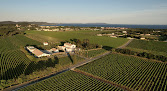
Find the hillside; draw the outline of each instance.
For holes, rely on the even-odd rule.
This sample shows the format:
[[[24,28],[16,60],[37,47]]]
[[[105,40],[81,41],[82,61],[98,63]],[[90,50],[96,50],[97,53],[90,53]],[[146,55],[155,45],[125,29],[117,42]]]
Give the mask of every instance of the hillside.
[[[0,73],[1,71],[0,76],[0,80],[6,79],[4,80],[13,79],[13,77],[17,77],[22,74],[23,74],[25,69],[29,64],[32,61],[30,60],[29,60],[25,54],[20,50],[20,47],[23,47],[27,45],[37,45],[42,44],[38,42],[28,38],[22,35],[18,35],[10,37],[0,39],[0,49],[1,47],[0,52]]]

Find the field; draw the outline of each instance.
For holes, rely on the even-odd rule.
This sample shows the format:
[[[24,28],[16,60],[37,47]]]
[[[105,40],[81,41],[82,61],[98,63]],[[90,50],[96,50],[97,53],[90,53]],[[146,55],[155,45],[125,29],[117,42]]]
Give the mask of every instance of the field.
[[[118,54],[111,54],[87,64],[76,69],[78,69],[87,72],[105,79],[116,83],[136,90],[157,91],[166,91],[167,89],[167,77],[166,79],[167,72],[166,74],[167,68],[167,64],[163,63],[160,63],[142,59],[136,57],[126,56]]]
[[[129,49],[140,52],[146,52],[155,54],[160,55],[167,56],[167,47],[166,49],[167,45],[167,42],[152,41],[138,40],[133,40],[127,47],[127,49]]]
[[[114,38],[103,36],[96,36],[97,33],[99,33],[99,31],[72,31],[60,32],[56,32],[40,31],[26,31],[27,35],[35,36],[42,35],[51,37],[56,38],[56,41],[70,41],[70,39],[74,39],[74,38],[82,40],[85,39],[89,39],[91,43],[97,44],[110,47],[118,47],[127,42],[128,40],[124,38]]]
[[[24,71],[26,67],[31,62],[21,50],[20,52],[20,46],[24,46],[28,44],[30,45],[35,44],[33,45],[39,44],[41,43],[32,40],[21,35],[16,35],[18,36],[9,37],[4,39],[0,39],[0,67],[0,80],[3,79],[7,80],[8,79],[12,79],[13,77],[17,77],[22,74],[23,74]]]
[[[41,43],[28,38],[22,35],[17,35],[9,37],[5,38],[1,38],[0,41],[1,42],[0,45],[0,89],[4,89],[3,88],[8,86],[11,84],[17,84],[28,80],[33,79],[38,76],[49,74],[52,72],[53,69],[56,71],[60,69],[65,66],[77,63],[78,62],[84,60],[79,57],[75,56],[71,56],[59,58],[52,57],[48,59],[49,58],[41,58],[37,61],[33,61],[29,59],[28,55],[24,55],[26,54],[22,51],[22,48],[25,52],[24,46],[29,45],[41,45]],[[14,81],[18,78],[21,79],[20,82]],[[50,72],[48,69],[50,68],[53,68]],[[41,71],[43,71],[46,70],[48,71],[46,73]],[[38,74],[36,73],[39,72]],[[34,76],[32,75],[35,74]],[[32,76],[29,76],[30,75]]]
[[[87,58],[95,57],[104,53],[108,51],[104,49],[96,49],[98,50],[93,50],[83,51],[79,54],[82,56],[89,57]]]
[[[64,91],[68,90],[68,91],[85,90],[97,90],[95,91],[102,90],[107,90],[120,91],[122,90],[118,88],[102,82],[86,76],[81,74],[76,73],[72,71],[68,71],[57,75],[53,77],[42,81],[31,85],[21,89],[18,91],[28,91],[32,90],[30,91],[39,90],[53,90],[51,91],[55,90],[62,91],[62,90]]]

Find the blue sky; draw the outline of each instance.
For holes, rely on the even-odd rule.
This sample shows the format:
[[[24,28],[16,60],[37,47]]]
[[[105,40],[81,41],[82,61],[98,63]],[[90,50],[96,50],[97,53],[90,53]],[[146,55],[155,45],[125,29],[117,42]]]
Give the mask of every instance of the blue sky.
[[[167,0],[0,0],[0,21],[33,21],[61,23],[101,23],[120,24],[166,24],[167,26]]]

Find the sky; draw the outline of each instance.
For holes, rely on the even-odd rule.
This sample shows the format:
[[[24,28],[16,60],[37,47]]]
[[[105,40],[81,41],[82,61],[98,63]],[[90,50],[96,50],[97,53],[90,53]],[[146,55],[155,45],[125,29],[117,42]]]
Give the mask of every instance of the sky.
[[[30,21],[56,23],[100,23],[119,24],[152,24],[167,25],[167,0],[0,0],[0,21]]]

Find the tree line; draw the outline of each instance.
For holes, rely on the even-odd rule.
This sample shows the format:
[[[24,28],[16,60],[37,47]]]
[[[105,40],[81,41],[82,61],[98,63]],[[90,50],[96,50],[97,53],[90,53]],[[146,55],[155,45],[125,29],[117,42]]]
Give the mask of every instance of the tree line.
[[[22,34],[24,33],[24,31],[18,30],[16,26],[16,24],[0,24],[0,37],[13,36],[11,35]]]
[[[102,48],[102,45],[96,44],[94,44],[90,43],[89,39],[83,39],[83,41],[82,41],[79,39],[70,39],[70,40],[74,45],[75,43],[78,48],[86,49],[89,49]]]

